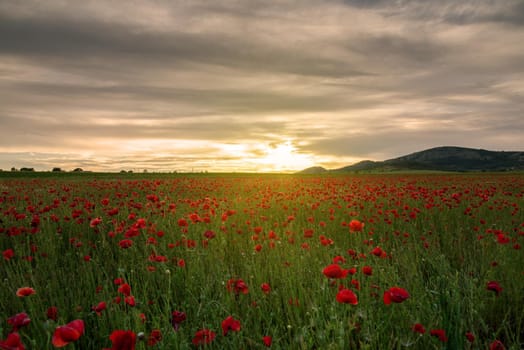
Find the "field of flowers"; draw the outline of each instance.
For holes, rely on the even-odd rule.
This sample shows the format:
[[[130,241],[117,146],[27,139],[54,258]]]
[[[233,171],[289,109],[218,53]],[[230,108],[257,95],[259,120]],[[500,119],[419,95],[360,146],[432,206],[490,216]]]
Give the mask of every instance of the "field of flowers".
[[[523,174],[406,174],[303,176],[293,175],[71,174],[56,176],[3,174],[0,180],[0,277],[0,349],[183,349],[203,347],[213,349],[524,349],[524,178]]]

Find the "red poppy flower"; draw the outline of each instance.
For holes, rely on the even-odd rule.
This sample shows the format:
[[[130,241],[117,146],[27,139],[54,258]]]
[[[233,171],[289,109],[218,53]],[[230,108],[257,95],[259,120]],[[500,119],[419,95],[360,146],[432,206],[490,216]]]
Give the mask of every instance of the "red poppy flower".
[[[338,279],[345,278],[349,272],[350,271],[346,269],[342,269],[338,264],[330,264],[324,268],[322,272],[326,277],[331,278]]]
[[[371,254],[376,255],[374,256],[385,258],[387,256],[386,252],[379,247],[377,245],[371,252]]]
[[[360,284],[359,280],[353,279],[351,280],[351,284],[356,290],[360,290]]]
[[[134,225],[135,227],[140,228],[145,228],[146,226],[146,220],[144,218],[140,218],[138,219],[137,219]]]
[[[178,331],[180,324],[186,320],[186,316],[185,312],[184,312],[176,310],[172,312],[171,317],[171,323],[175,331]]]
[[[324,246],[328,246],[333,244],[334,242],[333,240],[326,237],[322,235],[319,238],[322,245]]]
[[[445,330],[441,329],[434,329],[430,331],[430,335],[438,338],[442,342],[447,342],[448,340]]]
[[[271,290],[271,288],[269,284],[267,283],[262,283],[261,288],[262,292],[266,294],[269,294]]]
[[[78,340],[84,332],[84,320],[77,319],[65,325],[57,327],[52,337],[52,342],[53,346],[57,347],[61,347],[65,346],[71,342]]]
[[[413,324],[412,331],[416,333],[424,334],[426,331],[423,325],[419,323]]]
[[[348,289],[342,289],[337,293],[336,298],[337,302],[342,303],[354,305],[358,305],[358,300],[356,295],[352,290]]]
[[[332,260],[334,264],[338,264],[345,263],[346,261],[346,259],[342,256],[338,255],[334,257],[333,260]]]
[[[506,349],[504,345],[501,341],[497,340],[494,340],[490,345],[489,350],[504,350]]]
[[[106,214],[109,216],[114,216],[118,214],[119,212],[119,208],[115,207],[115,208],[110,209],[106,211]]]
[[[90,222],[90,227],[93,228],[97,227],[102,221],[102,219],[97,217],[97,218],[92,219]]]
[[[204,234],[204,236],[208,239],[213,239],[215,236],[216,235],[214,231],[211,230],[207,230]]]
[[[264,336],[262,340],[263,340],[264,345],[267,347],[271,347],[272,343],[272,337],[270,336]]]
[[[136,335],[133,331],[129,330],[123,331],[125,330],[116,330],[111,333],[109,338],[112,342],[112,346],[111,350],[135,350],[136,342]]]
[[[497,236],[497,240],[499,244],[506,244],[510,242],[510,238],[503,233],[498,233]]]
[[[91,309],[99,316],[100,316],[102,311],[106,309],[106,302],[103,301],[97,304],[97,305],[92,307]]]
[[[14,315],[7,319],[7,323],[12,326],[12,330],[15,332],[19,330],[21,328],[29,324],[31,320],[28,315],[28,314],[24,312]]]
[[[473,333],[469,332],[468,331],[465,335],[467,339],[470,343],[473,343],[475,339],[475,335],[474,337]]]
[[[160,342],[162,339],[162,335],[160,330],[156,329],[155,329],[153,330],[152,330],[148,338],[147,345],[149,346],[153,346]]]
[[[228,316],[227,318],[223,320],[221,325],[222,327],[224,337],[229,331],[233,331],[236,332],[240,331],[241,327],[240,321],[236,320],[231,316]]]
[[[211,343],[215,338],[216,337],[216,333],[208,329],[201,329],[196,332],[192,340],[192,343],[196,346],[204,345],[207,344]]]
[[[119,246],[123,249],[125,249],[129,248],[133,245],[133,241],[130,239],[124,239],[119,242]]]
[[[22,287],[18,289],[16,293],[16,296],[21,297],[25,297],[36,293],[36,292],[33,288],[29,287]]]
[[[361,222],[361,221],[354,219],[350,221],[349,226],[351,232],[357,232],[362,231],[363,227],[364,227],[364,223]]]
[[[15,332],[8,334],[7,338],[4,340],[0,340],[0,349],[13,350],[25,350],[25,348],[22,342],[19,334]]]
[[[125,283],[124,283],[120,285],[117,291],[120,293],[124,294],[125,296],[129,296],[131,292],[131,288],[129,284]]]
[[[47,313],[46,314],[48,319],[50,319],[54,321],[56,321],[58,317],[58,309],[56,306],[52,306],[47,309]]]
[[[227,283],[226,287],[228,291],[233,292],[237,295],[241,293],[246,294],[249,292],[248,287],[242,279],[229,279]]]
[[[487,284],[486,289],[491,291],[495,292],[496,296],[498,296],[503,289],[497,281],[489,281]]]
[[[13,258],[15,254],[14,255],[14,250],[11,248],[10,248],[3,251],[3,256],[4,260],[8,261],[12,258]]]
[[[368,266],[363,266],[362,269],[363,274],[369,276],[371,276],[373,272],[372,267]]]
[[[392,302],[397,303],[401,303],[410,297],[410,295],[405,289],[398,287],[391,287],[390,289],[384,292],[383,298],[384,304],[388,305]]]
[[[31,227],[36,228],[40,225],[40,219],[39,215],[36,215],[36,214],[32,216]],[[33,232],[35,232],[34,230]]]
[[[134,296],[129,295],[131,296],[127,296],[124,298],[124,302],[128,305],[132,307],[133,307],[137,304],[136,303]]]

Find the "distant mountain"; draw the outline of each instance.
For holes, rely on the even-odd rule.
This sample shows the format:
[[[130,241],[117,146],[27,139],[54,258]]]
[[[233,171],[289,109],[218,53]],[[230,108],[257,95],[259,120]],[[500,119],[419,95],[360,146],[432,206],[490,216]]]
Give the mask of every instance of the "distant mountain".
[[[417,152],[396,158],[390,159],[383,161],[374,161],[366,160],[352,165],[328,171],[332,172],[378,171],[415,170],[454,171],[462,172],[473,171],[499,171],[524,170],[524,152],[492,151],[460,147],[444,146],[429,149]],[[308,168],[310,169],[319,168],[319,167]]]
[[[319,174],[323,173],[328,172],[328,170],[322,167],[318,166],[314,166],[303,170],[298,173],[305,174]]]
[[[452,171],[503,171],[520,169],[524,169],[524,152],[491,151],[480,149],[475,149],[459,147],[451,147],[447,146],[434,148],[386,161],[384,163],[400,163],[404,162],[416,164],[433,169]]]
[[[348,166],[338,169],[332,170],[338,172],[353,171],[368,170],[377,169],[381,167],[382,162],[373,161],[369,160],[366,160],[359,162],[352,165]]]

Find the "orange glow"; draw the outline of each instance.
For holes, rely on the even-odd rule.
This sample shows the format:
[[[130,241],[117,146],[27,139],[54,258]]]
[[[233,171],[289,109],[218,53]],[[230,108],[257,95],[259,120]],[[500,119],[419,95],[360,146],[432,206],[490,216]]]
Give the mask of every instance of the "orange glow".
[[[265,155],[259,158],[253,160],[253,162],[257,164],[257,168],[261,171],[277,171],[281,172],[302,170],[303,169],[311,166],[314,164],[314,160],[311,155],[297,152],[296,148],[291,141],[287,141],[284,143],[277,144],[276,146],[264,145],[262,149]]]

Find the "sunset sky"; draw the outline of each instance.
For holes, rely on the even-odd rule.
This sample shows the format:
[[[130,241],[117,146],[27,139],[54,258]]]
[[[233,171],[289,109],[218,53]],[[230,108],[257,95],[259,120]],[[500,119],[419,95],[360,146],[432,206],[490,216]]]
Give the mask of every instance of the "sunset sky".
[[[157,171],[294,171],[316,165],[334,169],[366,159],[383,160],[442,145],[513,151],[524,151],[524,0],[421,1],[365,0],[192,1],[118,1],[0,0],[0,169],[31,167],[40,170],[81,168],[96,171],[142,170]]]

